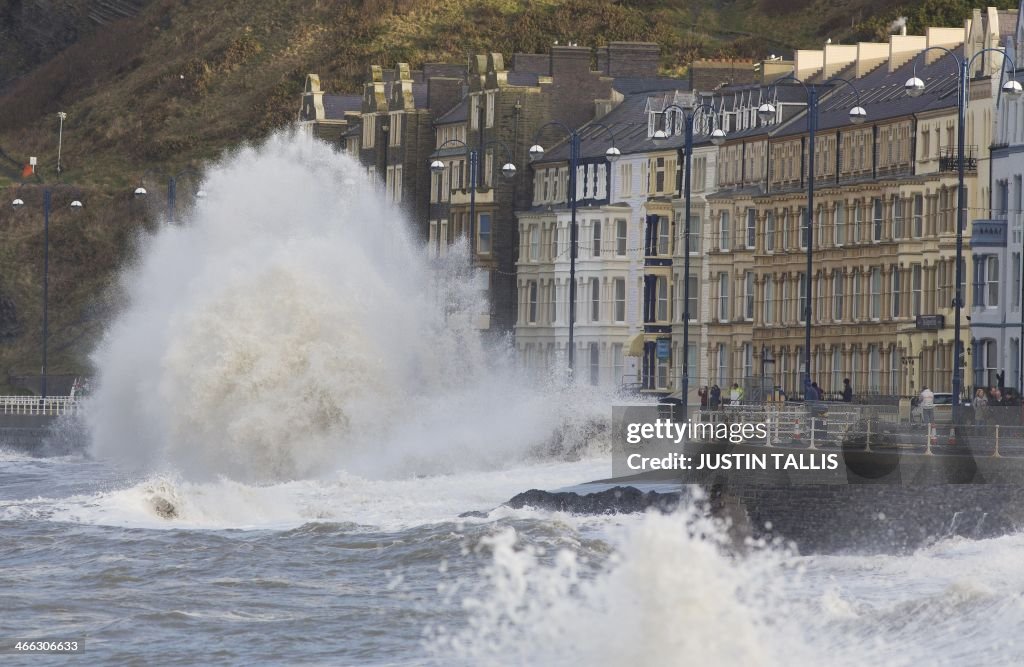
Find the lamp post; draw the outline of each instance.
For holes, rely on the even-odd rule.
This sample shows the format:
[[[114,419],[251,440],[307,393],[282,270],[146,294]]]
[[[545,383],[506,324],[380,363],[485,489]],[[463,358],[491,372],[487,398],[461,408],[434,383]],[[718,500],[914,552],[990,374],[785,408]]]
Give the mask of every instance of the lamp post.
[[[429,164],[430,171],[434,174],[439,174],[445,170],[445,163],[437,158],[437,153],[449,146],[459,146],[464,148],[469,169],[470,203],[470,241],[472,250],[476,249],[476,221],[475,206],[478,174],[479,152],[491,146],[500,146],[506,153],[507,162],[501,167],[501,173],[505,178],[510,179],[515,176],[517,169],[512,161],[512,153],[508,146],[501,141],[493,140],[482,145],[476,149],[472,148],[462,140],[456,139],[449,139],[441,144],[435,151],[434,157]]]
[[[40,381],[40,393],[43,400],[47,399],[47,363],[48,341],[48,270],[49,260],[48,256],[49,242],[49,221],[52,200],[51,189],[46,187],[43,194],[43,211],[44,215],[43,284],[42,339],[42,361]],[[81,210],[83,206],[80,197],[72,200],[69,206],[74,213]],[[16,211],[22,209],[25,203],[22,198],[16,196],[11,205]]]
[[[965,121],[971,67],[976,58],[987,52],[997,53],[1003,58],[1001,72],[1010,64],[1014,74],[1000,88],[1010,97],[1019,97],[1024,89],[1015,78],[1015,68],[1001,49],[983,48],[969,58],[959,57],[950,49],[940,46],[931,46],[919,52],[915,58],[913,76],[905,84],[905,92],[914,98],[924,93],[926,85],[916,74],[916,58],[931,50],[939,50],[952,57],[958,68],[958,83],[957,110],[958,114],[957,141],[957,165],[958,179],[957,202],[955,292],[954,304],[954,338],[952,392],[952,416],[954,423],[958,423],[963,378],[961,330],[961,310],[964,304],[962,291],[963,271],[963,236],[965,207],[967,203],[964,198],[965,180]]]
[[[576,260],[578,249],[577,202],[576,191],[576,173],[580,157],[582,136],[579,129],[571,129],[559,121],[551,121],[541,126],[535,134],[533,144],[529,150],[530,161],[535,161],[543,156],[545,151],[538,141],[541,134],[548,126],[559,127],[567,136],[570,154],[569,159],[568,189],[567,196],[570,212],[570,261],[568,343],[568,367],[571,379],[574,371],[574,333],[576,309]],[[611,144],[604,154],[609,163],[615,163],[621,156],[621,151],[615,147],[615,135],[608,126],[598,122],[589,124],[604,130],[610,136]],[[611,179],[608,179],[608,197],[611,202]]]
[[[684,240],[683,350],[681,385],[681,405],[684,418],[688,415],[688,393],[689,381],[688,352],[689,347],[690,249],[691,221],[691,167],[693,146],[694,123],[697,116],[703,113],[708,114],[712,121],[711,142],[717,146],[723,144],[726,138],[726,133],[717,127],[716,111],[712,105],[701,103],[687,109],[674,103],[665,107],[661,112],[665,114],[672,109],[678,109],[684,116],[684,135],[683,160],[686,172],[680,172],[680,181],[677,185],[677,189],[683,198],[685,207]],[[653,136],[655,143],[666,140],[669,135],[662,129],[658,129]]]
[[[61,111],[57,114],[60,122],[59,127],[58,147],[57,164],[57,174],[60,175],[62,171],[61,166],[62,138],[63,123],[67,116],[66,112]]]
[[[805,242],[806,246],[805,301],[804,313],[805,321],[804,364],[803,388],[805,398],[811,383],[811,349],[813,256],[815,160],[815,136],[818,119],[818,90],[815,84],[808,85],[793,74],[789,74],[774,81],[768,89],[773,90],[779,83],[788,79],[800,84],[804,88],[807,100],[808,162],[807,176],[808,180]],[[844,83],[852,89],[856,98],[856,104],[848,113],[849,120],[855,124],[861,124],[867,119],[867,113],[861,104],[859,91],[849,80],[836,77],[821,85],[826,85],[833,82]],[[767,102],[760,105],[757,112],[762,121],[766,122],[776,117],[776,108],[772,103]]]
[[[196,179],[200,177],[200,173],[191,167],[187,167],[173,175],[168,177],[167,202],[168,221],[171,223],[175,222],[176,208],[176,191],[178,179],[186,175],[189,175]],[[149,173],[149,169],[140,181],[140,185],[135,188],[133,195],[137,198],[142,199],[148,196],[148,191],[145,185],[145,175]],[[201,187],[196,191],[195,196],[200,199],[206,197],[206,193]]]

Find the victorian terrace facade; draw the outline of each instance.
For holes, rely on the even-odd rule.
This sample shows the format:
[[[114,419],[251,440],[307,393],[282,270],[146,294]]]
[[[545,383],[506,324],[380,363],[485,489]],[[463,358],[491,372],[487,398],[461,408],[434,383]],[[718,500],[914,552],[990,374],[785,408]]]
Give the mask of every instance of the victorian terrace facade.
[[[934,51],[912,60],[925,46],[939,44],[962,54],[967,30],[930,29],[928,36],[892,36],[885,59],[878,60],[879,45],[861,45],[842,51],[811,52],[811,70],[802,71],[799,51],[796,70],[802,80],[822,86],[815,154],[814,267],[812,277],[812,378],[827,391],[840,392],[843,378],[850,377],[858,394],[912,395],[926,385],[937,391],[948,391],[951,384],[956,202],[955,144],[957,68],[951,57]],[[764,136],[738,137],[722,148],[719,164],[720,191],[712,203],[716,252],[730,256],[716,289],[723,321],[712,326],[709,353],[718,356],[720,381],[771,372],[774,382],[792,395],[799,394],[804,355],[807,216],[807,145],[806,112],[772,129],[763,151]],[[974,147],[989,145],[993,81],[984,67],[971,82],[966,144]],[[972,158],[966,184],[968,211],[983,209],[987,198],[987,166]],[[906,97],[903,84],[915,74],[928,84],[921,97]],[[848,110],[859,103],[868,111],[864,125],[849,124]],[[860,93],[859,100],[847,86],[824,83],[836,75],[851,80]],[[732,180],[752,169],[760,178],[759,184]]]

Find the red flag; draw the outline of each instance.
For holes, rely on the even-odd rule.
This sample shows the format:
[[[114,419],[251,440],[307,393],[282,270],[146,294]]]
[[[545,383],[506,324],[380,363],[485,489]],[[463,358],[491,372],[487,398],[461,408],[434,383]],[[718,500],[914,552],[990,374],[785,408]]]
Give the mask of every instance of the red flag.
[[[30,164],[26,164],[23,169],[22,174],[22,179],[26,179],[31,177],[34,173],[34,167]]]

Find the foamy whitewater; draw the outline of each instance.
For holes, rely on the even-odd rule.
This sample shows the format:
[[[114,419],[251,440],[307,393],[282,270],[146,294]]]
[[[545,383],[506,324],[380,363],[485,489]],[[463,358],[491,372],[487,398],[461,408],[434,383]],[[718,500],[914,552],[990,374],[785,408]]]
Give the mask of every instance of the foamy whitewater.
[[[461,247],[441,261],[429,258],[402,218],[349,159],[293,134],[278,135],[259,147],[242,149],[207,171],[202,199],[183,226],[166,226],[140,241],[137,258],[121,277],[121,309],[94,356],[98,386],[88,411],[88,448],[62,456],[36,456],[0,448],[0,639],[84,639],[85,654],[57,658],[4,654],[2,664],[608,665],[1014,665],[1024,663],[1024,641],[1016,630],[1024,621],[1024,536],[1011,535],[987,541],[945,540],[910,555],[801,556],[778,545],[732,545],[721,528],[684,508],[674,515],[584,516],[500,506],[514,494],[532,488],[555,489],[611,475],[600,424],[609,419],[613,397],[551,377],[528,377],[517,369],[506,343],[481,339],[473,325],[487,306]]]
[[[261,147],[243,149],[209,172],[203,186],[207,194],[185,225],[169,227],[145,242],[138,262],[125,272],[121,284],[126,305],[94,357],[99,387],[90,414],[96,454],[147,466],[172,467],[194,478],[224,474],[238,480],[261,482],[312,477],[339,470],[374,475],[443,472],[495,464],[523,456],[524,450],[550,435],[559,415],[549,393],[518,377],[505,346],[484,346],[473,324],[488,307],[477,278],[468,271],[465,246],[457,246],[443,262],[431,261],[396,207],[388,205],[355,163],[323,146],[284,133]]]

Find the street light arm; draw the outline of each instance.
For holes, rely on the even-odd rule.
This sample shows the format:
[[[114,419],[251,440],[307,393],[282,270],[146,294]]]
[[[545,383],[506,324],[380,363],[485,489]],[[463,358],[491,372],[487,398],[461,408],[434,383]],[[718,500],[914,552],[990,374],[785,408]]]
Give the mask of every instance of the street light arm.
[[[1008,62],[1010,65],[1011,77],[1016,80],[1016,66],[1003,49],[999,49],[990,47],[987,47],[980,50],[971,57],[968,61],[968,70],[973,64],[975,59],[986,52],[998,53],[1003,58],[1002,63],[1003,67],[1001,68],[1000,72],[1006,71],[1006,66]]]
[[[672,103],[663,108],[660,113],[665,114],[670,110],[675,109],[683,113],[686,123],[693,123],[696,118],[701,115],[705,115],[710,117],[712,122],[712,129],[717,129],[717,116],[718,110],[712,105],[706,102],[702,102],[692,107],[685,107],[681,106],[676,103]]]
[[[70,206],[74,211],[82,208],[83,192],[78,186],[60,183],[55,186],[45,186],[46,191],[53,193],[70,189],[73,194]],[[20,194],[26,183],[21,182],[15,190],[14,205],[16,209],[24,205],[24,200]]]
[[[567,137],[571,137],[574,133],[574,131],[560,121],[554,120],[546,123],[538,128],[533,137],[533,144],[539,144],[539,139],[544,130],[550,126],[559,127]]]
[[[916,69],[918,58],[931,50],[938,50],[943,52],[952,57],[957,65],[958,69],[962,64],[962,60],[955,52],[944,46],[930,46],[917,53],[912,60],[913,60],[913,77],[916,78]]]
[[[718,109],[712,104],[706,102],[702,102],[694,107],[692,115],[695,118],[702,115],[709,116],[712,120],[712,125],[713,129],[717,128],[717,119]]]
[[[495,146],[499,146],[505,151],[508,163],[513,163],[513,155],[511,150],[508,145],[504,142],[500,140],[494,139],[496,140],[490,140],[483,144],[482,148],[486,149]]]
[[[778,85],[783,81],[790,80],[801,85],[804,89],[807,96],[809,97],[810,91],[806,83],[797,77],[794,72],[791,72],[779,78],[772,82],[768,87],[769,98],[775,93]]]
[[[439,152],[443,150],[450,145],[458,146],[464,148],[468,152],[470,148],[467,143],[459,139],[448,139],[435,149],[431,154],[431,156],[436,156]]]
[[[598,127],[604,130],[608,134],[613,148],[615,147],[615,137],[614,133],[611,128],[607,125],[603,123],[599,122],[592,122],[587,125],[594,127]]]
[[[862,107],[860,91],[852,82],[847,79],[840,77],[834,77],[825,82],[825,85],[835,82],[843,83],[853,90],[856,100],[856,107]]]

